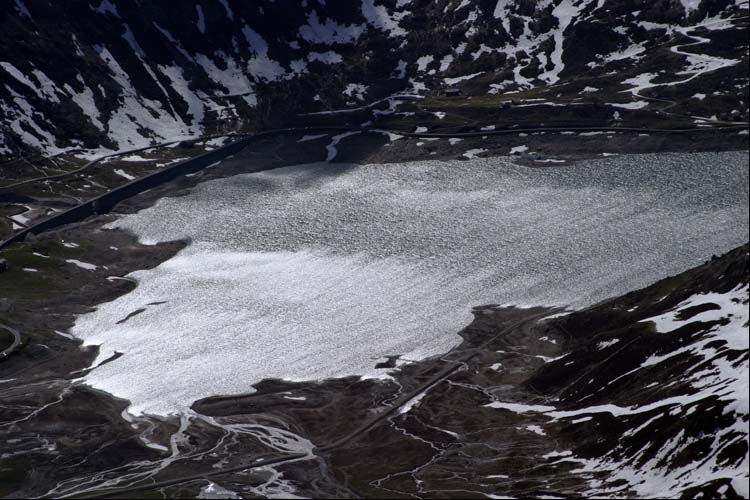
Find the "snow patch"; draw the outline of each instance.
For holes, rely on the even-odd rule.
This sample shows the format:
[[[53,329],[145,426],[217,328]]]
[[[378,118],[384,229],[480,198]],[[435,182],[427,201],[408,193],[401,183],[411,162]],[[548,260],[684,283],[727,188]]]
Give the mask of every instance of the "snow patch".
[[[361,133],[354,130],[354,132],[348,132],[334,136],[332,137],[332,141],[326,146],[327,152],[327,156],[326,161],[331,162],[335,159],[338,153],[337,146],[344,138]]]
[[[307,24],[301,26],[299,32],[301,38],[310,43],[327,45],[352,43],[357,40],[362,35],[366,28],[364,25],[341,25],[328,18],[325,22],[321,22],[316,11],[314,10],[307,16]]]
[[[136,179],[136,177],[126,173],[124,170],[120,169],[115,169],[113,172],[118,175],[128,180],[132,180]]]
[[[110,0],[103,0],[100,4],[94,11],[98,13],[103,15],[108,13],[116,17],[120,17],[116,7]]]
[[[368,85],[351,83],[346,86],[343,92],[344,95],[355,98],[360,101],[364,100],[365,95],[368,89]]]
[[[297,141],[298,143],[311,141],[319,139],[327,136],[329,134],[320,134],[316,135],[305,135]]]
[[[463,81],[469,80],[478,77],[485,72],[478,72],[476,73],[470,74],[457,77],[447,78],[443,79],[446,85],[452,86]]]
[[[426,55],[428,56],[423,56],[417,59],[417,71],[422,72],[426,71],[426,70],[430,63],[434,62],[434,57],[430,55]]]
[[[616,344],[621,341],[618,339],[610,339],[612,340],[598,342],[597,344],[597,348],[601,350],[612,346]]]
[[[15,0],[16,7],[21,15],[23,15],[31,19],[32,17],[28,9],[22,0]]]
[[[72,264],[80,268],[87,270],[94,270],[98,269],[98,266],[88,263],[84,262],[74,259],[67,259],[65,262]]]
[[[648,101],[634,101],[629,103],[607,103],[608,105],[619,108],[624,109],[633,110],[642,109],[648,106]]]
[[[335,64],[340,63],[344,60],[341,55],[333,51],[328,51],[326,52],[310,52],[307,58],[309,62],[317,61],[326,64]]]
[[[397,15],[391,16],[386,7],[382,5],[375,5],[375,0],[362,0],[362,14],[370,25],[382,31],[388,32],[390,37],[399,37],[407,35],[407,31],[400,27],[398,23]]]
[[[587,6],[590,0],[562,0],[552,11],[553,16],[557,17],[558,21],[558,26],[554,29],[553,36],[555,47],[550,57],[550,61],[553,65],[553,69],[542,73],[538,78],[549,83],[555,83],[559,80],[559,76],[565,67],[562,59],[564,39],[564,33],[581,10]]]
[[[199,31],[203,34],[205,34],[206,29],[204,13],[200,5],[196,3],[196,10],[197,16],[196,25]]]
[[[477,148],[475,149],[471,149],[467,151],[462,155],[464,158],[471,159],[478,157],[479,155],[484,153],[488,151],[487,149],[481,148]]]

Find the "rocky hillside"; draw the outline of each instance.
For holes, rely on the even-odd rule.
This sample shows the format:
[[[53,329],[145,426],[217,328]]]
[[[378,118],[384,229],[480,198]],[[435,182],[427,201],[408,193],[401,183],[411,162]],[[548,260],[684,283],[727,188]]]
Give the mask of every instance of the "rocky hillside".
[[[0,9],[0,156],[12,156],[29,149],[50,153],[77,147],[123,149],[184,136],[295,123],[297,113],[355,107],[401,93],[435,96],[451,86],[461,88],[464,96],[476,98],[523,96],[526,105],[604,103],[613,107],[608,113],[614,120],[638,110],[667,107],[701,123],[728,119],[732,113],[746,120],[748,100],[747,0],[318,0],[293,1],[189,0],[178,4],[148,0],[6,0]],[[400,111],[386,103],[375,117]],[[657,103],[645,97],[666,99]]]
[[[528,383],[532,389],[553,398],[555,410],[545,412],[557,420],[557,430],[577,445],[567,458],[580,464],[580,474],[607,474],[606,480],[589,482],[595,496],[631,496],[654,498],[744,498],[748,496],[748,361],[748,324],[750,320],[748,288],[748,245],[699,267],[644,289],[555,321],[568,336],[565,348],[571,353],[544,366]]]

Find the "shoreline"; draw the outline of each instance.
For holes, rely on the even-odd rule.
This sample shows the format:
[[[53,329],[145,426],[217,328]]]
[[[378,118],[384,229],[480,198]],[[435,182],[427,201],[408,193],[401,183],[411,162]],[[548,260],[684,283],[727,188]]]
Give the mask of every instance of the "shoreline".
[[[226,232],[227,227],[231,228],[232,226],[226,226],[226,221],[242,221],[233,216],[224,217],[216,204],[220,202],[224,206],[231,199],[237,201],[245,198],[256,199],[255,191],[247,183],[253,183],[251,179],[256,178],[254,175],[242,176],[211,184],[218,186],[214,190],[207,187],[196,190],[199,199],[210,199],[216,201],[204,205],[193,205],[194,196],[186,200],[173,199],[159,206],[174,207],[171,209],[152,210],[146,212],[148,215],[132,217],[131,221],[140,221],[134,225],[123,223],[122,228],[132,227],[137,233],[145,238],[145,241],[152,242],[177,239],[177,238],[196,237],[196,246],[182,252],[182,257],[174,260],[165,269],[155,272],[144,273],[140,275],[146,283],[146,291],[135,292],[132,297],[119,301],[113,307],[107,307],[102,314],[93,315],[81,321],[81,336],[95,339],[96,343],[104,342],[108,354],[113,350],[127,352],[144,348],[145,345],[148,352],[143,353],[143,358],[153,360],[154,363],[168,363],[171,355],[160,355],[160,341],[142,337],[137,345],[127,340],[129,331],[140,331],[145,327],[148,328],[150,320],[156,329],[165,333],[169,345],[165,346],[166,352],[172,352],[171,345],[193,346],[190,349],[195,349],[202,344],[192,340],[200,337],[200,330],[216,328],[222,330],[211,340],[211,344],[198,352],[202,352],[202,360],[212,360],[212,363],[218,363],[216,370],[206,374],[200,366],[194,367],[201,377],[186,375],[185,379],[194,383],[189,387],[176,380],[174,394],[181,394],[177,398],[180,407],[187,407],[192,400],[217,394],[237,394],[243,392],[243,384],[259,381],[265,376],[292,380],[315,380],[320,378],[346,376],[351,374],[378,373],[378,370],[373,370],[372,365],[366,357],[368,354],[398,354],[411,352],[411,348],[414,346],[414,340],[408,343],[408,347],[399,343],[400,350],[391,347],[397,343],[388,341],[376,343],[377,349],[369,349],[356,350],[357,356],[350,356],[349,349],[331,352],[326,349],[313,349],[308,351],[303,345],[304,342],[299,343],[301,350],[297,354],[305,353],[305,356],[311,356],[306,363],[292,363],[290,367],[280,366],[280,363],[269,360],[266,364],[256,353],[264,353],[266,350],[273,351],[275,359],[285,359],[278,347],[268,349],[264,346],[274,346],[277,337],[274,332],[249,319],[246,324],[235,320],[237,326],[231,326],[231,317],[225,320],[226,311],[233,311],[236,317],[245,317],[243,312],[243,303],[235,303],[231,291],[224,296],[220,290],[213,288],[211,294],[222,297],[222,302],[214,302],[208,298],[201,298],[193,292],[186,291],[193,288],[193,283],[202,283],[206,277],[211,279],[212,274],[227,267],[221,263],[223,259],[221,252],[214,254],[211,251],[191,260],[191,257],[195,252],[199,252],[203,245],[197,244],[200,241],[225,241],[222,237],[219,240],[214,240],[215,233]],[[91,380],[101,382],[101,387],[134,399],[134,410],[137,413],[146,412],[167,413],[174,405],[168,402],[161,402],[159,398],[165,397],[171,392],[159,388],[164,386],[154,382],[154,372],[146,367],[152,363],[144,363],[133,358],[119,361],[116,367],[100,371],[92,375]],[[707,242],[705,238],[697,236],[704,233],[703,230],[696,230],[696,240],[703,242],[696,247],[702,250],[696,255],[695,251],[672,251],[664,238],[655,239],[661,244],[666,255],[675,256],[679,264],[670,266],[655,265],[651,267],[662,271],[646,273],[647,279],[627,279],[625,285],[615,287],[615,291],[623,293],[638,286],[647,285],[650,281],[668,273],[678,272],[683,267],[697,264],[706,252],[710,253],[718,250],[728,250],[735,244],[740,244],[743,231],[733,227],[729,221],[721,225],[722,245],[721,246]],[[452,305],[450,307],[446,305],[453,302],[446,302],[441,312],[429,305],[433,303],[428,297],[426,301],[420,303],[420,297],[417,295],[413,299],[405,299],[410,303],[419,304],[419,308],[414,310],[429,310],[441,317],[450,316],[447,323],[444,321],[439,325],[425,319],[423,326],[431,325],[421,330],[432,332],[423,337],[421,332],[414,331],[415,338],[431,338],[425,346],[432,347],[425,353],[430,355],[446,351],[455,344],[452,339],[456,338],[452,334],[463,326],[464,309],[455,310]],[[514,303],[547,304],[569,303],[570,300],[563,302],[544,300],[541,298],[549,295],[530,292],[528,295],[519,290],[518,294],[481,292],[475,290],[465,294],[459,288],[450,293],[443,293],[438,296],[452,295],[461,299],[458,301],[466,305],[466,312],[468,313],[468,307],[486,301],[514,302]],[[232,289],[235,285],[244,288],[243,282],[258,283],[250,288],[256,290],[256,292],[241,293],[239,296],[250,297],[248,300],[259,300],[265,304],[261,294],[275,294],[272,288],[263,288],[262,284],[267,281],[263,276],[252,272],[252,269],[247,269],[247,272],[240,270],[245,268],[242,262],[248,263],[252,267],[256,261],[255,256],[252,259],[233,259],[230,261],[237,265],[229,266],[235,269],[234,273],[238,277],[246,276],[236,282],[233,280],[225,285]],[[209,323],[204,323],[196,316],[194,323],[201,324],[201,329],[193,328],[190,325],[185,325],[184,340],[178,340],[183,337],[181,335],[169,335],[170,329],[179,328],[177,321],[169,319],[178,314],[177,311],[185,306],[192,307],[191,302],[196,309],[212,314],[211,309],[216,308],[216,316]],[[607,287],[613,280],[577,280],[568,273],[561,273],[568,277],[564,281],[569,282],[567,286],[577,292],[584,292],[579,296],[578,293],[574,294],[574,297],[588,297],[588,292],[598,291],[593,298],[597,300],[606,299]],[[677,172],[669,175],[679,175],[682,171],[680,156],[666,156],[666,157],[653,156],[642,162],[634,157],[632,162],[634,168],[636,164],[641,164],[647,179],[656,178],[663,180],[665,178],[649,167],[662,160],[665,164],[674,165],[677,169],[671,168],[664,172]],[[504,168],[500,170],[500,165],[505,165],[505,161],[477,160],[468,163],[456,163],[456,168],[461,168],[461,172],[482,171],[486,168],[497,172],[500,177],[507,177]],[[133,320],[134,325],[125,325],[117,328],[114,323],[119,320],[124,322],[124,314],[142,307],[141,305],[152,301],[169,300],[169,304],[148,310],[149,311],[137,320]],[[727,166],[721,170],[723,181],[717,179],[713,183],[724,186],[729,178],[730,183],[733,178],[732,164],[739,162],[738,171],[743,172],[742,176],[746,176],[746,168],[737,155],[718,155],[717,159],[726,159]],[[329,339],[321,340],[322,345],[338,346],[343,345],[334,338],[335,335],[324,335],[319,337],[313,332],[318,332],[317,322],[312,321],[299,323],[292,319],[293,323],[303,329],[309,327],[309,335],[314,335],[312,338]],[[320,165],[311,174],[304,174],[305,167],[295,167],[290,171],[285,169],[269,177],[276,179],[291,172],[298,172],[302,175],[317,177],[326,171],[326,165]],[[218,350],[221,347],[228,350],[237,349],[237,354],[243,353],[241,357],[258,368],[243,367],[242,363],[232,362],[237,356],[225,356]],[[199,218],[201,222],[196,222],[200,232],[193,232],[192,229],[186,232],[178,230],[174,231],[170,227],[182,227],[182,223],[172,224],[171,222],[163,223],[162,221],[184,221],[186,225],[192,227],[190,220]],[[252,341],[241,340],[238,344],[222,332],[231,332],[231,335],[238,335],[244,330],[256,330]],[[606,169],[611,160],[595,162],[591,167],[582,164],[582,170],[576,170],[586,175],[600,169]],[[698,155],[692,159],[685,157],[686,165],[701,163],[705,165],[711,165],[715,155]],[[338,225],[333,222],[318,230],[316,226],[311,226],[307,230],[318,234],[333,235]],[[619,167],[616,169],[618,175],[627,177],[631,170],[627,167],[632,161],[627,159],[614,160]],[[324,310],[332,300],[311,302],[306,310],[313,316],[317,310]],[[394,323],[384,323],[386,330],[402,331],[400,325],[409,321],[408,314],[399,317],[405,321],[398,320]],[[323,320],[330,330],[346,332],[341,325],[344,323],[334,318]],[[283,243],[276,242],[276,237],[262,224],[261,234],[267,234],[272,248],[284,248]],[[292,223],[299,218],[289,212],[284,212],[283,217],[288,217],[288,228],[284,231],[296,233],[298,231],[297,226]],[[268,206],[284,205],[287,190],[278,191]],[[121,376],[131,370],[138,374],[133,376],[141,381],[137,386],[138,388],[128,386],[127,379]],[[629,269],[633,276],[643,276],[644,273],[636,272],[642,268],[642,265],[618,266],[618,272]],[[475,267],[476,269],[490,269],[497,264],[490,263],[490,268],[483,259],[467,266],[462,265],[457,268]],[[730,216],[726,220],[746,220],[746,215],[739,215],[743,210],[741,207],[731,209]],[[242,222],[230,232],[233,236],[229,239],[243,241]],[[266,219],[264,210],[246,219],[244,225],[255,226],[255,219]],[[311,215],[312,220],[338,220],[334,213],[325,213],[323,215]],[[237,186],[238,198],[234,198],[219,188],[220,186]],[[651,259],[658,259],[658,253],[650,253],[641,259],[641,253],[638,252],[638,262]],[[352,279],[340,283],[340,289],[346,289],[356,293],[357,286],[350,287],[347,283]],[[331,294],[331,297],[340,297],[336,299],[337,304],[352,304],[352,301],[342,298],[338,294]],[[572,299],[563,287],[562,295],[557,293],[554,296],[562,299]],[[249,246],[250,250],[259,250],[261,253],[267,246],[254,244]],[[108,334],[97,334],[98,322],[105,326]],[[570,264],[569,259],[563,261],[553,260],[560,269],[565,269],[565,263]],[[367,317],[367,324],[371,324],[372,316],[356,313],[359,321]],[[381,169],[376,166],[369,167],[374,176],[381,176]],[[532,178],[551,176],[553,171],[548,170],[547,173],[532,174]],[[185,300],[180,299],[183,296],[179,290],[173,288],[175,283],[180,283],[180,287],[184,287]],[[686,237],[679,227],[674,235],[682,241]],[[432,162],[411,164],[419,171],[424,165],[434,165]],[[441,335],[436,337],[437,326],[449,324],[450,328],[440,329]],[[619,252],[614,249],[612,244],[602,248],[608,248],[612,255],[619,255]],[[530,272],[543,272],[545,266],[534,266]],[[581,307],[593,303],[590,301],[573,301]],[[229,381],[225,383],[211,383],[215,375],[220,379]],[[668,229],[664,234],[674,234],[671,228],[675,224],[670,223],[665,226]],[[701,175],[689,175],[686,182],[701,178]],[[408,172],[410,168],[407,164],[395,172]],[[378,217],[378,212],[371,212],[367,207],[363,210],[371,214],[369,217]],[[413,276],[413,284],[423,282],[419,276]],[[422,359],[422,355],[406,354],[406,357]],[[254,236],[257,233],[252,230],[249,242],[259,239]],[[288,335],[283,327],[278,331],[278,335]],[[245,246],[235,247],[230,245],[236,251],[242,252]],[[589,283],[589,290],[575,284]],[[297,345],[295,339],[289,338],[289,345],[286,346]],[[246,213],[254,214],[254,209],[250,208],[243,210]],[[448,165],[438,161],[436,164],[440,169],[447,168],[439,165]],[[495,279],[502,290],[502,278]],[[729,238],[727,235],[737,235],[738,230],[741,232],[737,238]],[[268,201],[260,201],[258,206],[266,206]],[[509,228],[503,232],[509,231],[514,222],[508,220]],[[388,317],[390,308],[381,310]],[[186,278],[185,281],[174,281],[184,275]],[[287,282],[280,277],[272,282]],[[188,210],[192,209],[196,210],[193,218]],[[272,226],[276,226],[276,219],[270,219]],[[222,310],[225,299],[228,303],[226,309]],[[353,308],[347,308],[347,310],[358,310],[355,303]],[[680,258],[682,255],[689,255],[690,259]],[[633,223],[628,223],[625,228],[633,227]],[[506,274],[502,272],[497,275],[505,278]],[[390,287],[384,284],[384,288],[378,287],[379,289],[389,289]],[[519,166],[518,171],[529,171]],[[266,256],[261,259],[262,262],[268,262]],[[258,179],[266,179],[267,175],[264,174]],[[511,173],[517,169],[510,165]],[[524,298],[531,296],[537,298],[530,300]],[[710,166],[699,171],[711,170]],[[371,330],[355,329],[358,332]],[[311,240],[324,244],[322,240]],[[554,276],[559,274],[550,269]],[[654,227],[661,227],[656,221]],[[275,257],[268,257],[275,263]],[[425,355],[424,349],[417,349]],[[288,315],[279,313],[282,318]],[[256,206],[257,203],[252,203],[250,207]],[[498,220],[508,219],[501,216]],[[327,263],[328,261],[316,261],[315,262]],[[307,366],[319,366],[314,369]],[[735,202],[732,202],[732,207],[736,207]],[[626,234],[620,229],[619,234]],[[207,227],[204,218],[209,222]],[[205,267],[206,275],[201,268]],[[315,191],[311,191],[316,199]],[[633,234],[641,234],[639,230]],[[318,286],[309,290],[317,290]],[[298,247],[288,247],[290,250]],[[304,229],[299,230],[302,235]],[[588,258],[582,260],[587,263]],[[579,267],[572,267],[572,269],[579,269]],[[331,363],[331,359],[338,360]],[[192,363],[185,362],[185,366]],[[138,368],[142,364],[143,370]],[[351,183],[351,180],[346,180],[347,183]],[[712,189],[711,192],[716,192],[716,189]],[[187,297],[196,297],[188,300]],[[576,179],[579,177],[575,176],[571,178]],[[608,181],[604,182],[609,187]],[[597,227],[602,227],[600,222]],[[620,224],[615,224],[616,229]],[[567,174],[555,174],[567,176]],[[295,176],[290,174],[293,180]],[[678,186],[683,185],[679,181]],[[276,193],[276,189],[270,191]],[[212,193],[210,196],[204,193]],[[672,199],[669,195],[666,199]],[[681,232],[683,236],[676,234]],[[378,250],[374,250],[376,256]],[[457,317],[460,321],[454,321]],[[127,367],[123,373],[123,367]],[[565,233],[570,234],[567,229]],[[405,178],[409,178],[407,173]],[[735,195],[730,196],[735,199]],[[693,223],[690,227],[695,227]],[[297,241],[295,237],[292,241]],[[649,248],[653,243],[649,243]],[[176,272],[173,274],[169,270]],[[388,305],[390,301],[385,301]],[[342,228],[341,231],[347,232]],[[598,261],[596,258],[591,260]]]
[[[163,242],[153,245],[140,243],[135,235],[120,229],[104,229],[104,227],[125,215],[153,207],[161,198],[182,196],[199,184],[208,181],[226,178],[240,174],[249,174],[266,170],[296,166],[296,160],[249,170],[235,163],[244,163],[246,159],[238,160],[232,156],[222,161],[222,169],[210,167],[187,177],[182,176],[121,202],[112,213],[90,217],[83,221],[66,225],[47,233],[33,237],[29,241],[18,245],[33,247],[39,241],[54,240],[58,235],[67,233],[80,234],[90,232],[98,233],[103,232],[115,236],[131,250],[135,248],[152,255],[134,266],[128,265],[121,266],[120,276],[113,276],[116,280],[127,288],[117,293],[117,297],[129,293],[137,285],[125,277],[132,272],[150,269],[165,262],[190,245],[190,241],[182,240]],[[529,304],[525,305],[507,304],[511,307],[537,307],[566,308],[570,306]],[[51,331],[68,331],[73,323],[67,321],[54,324],[56,328]],[[79,345],[81,350],[89,350],[96,346],[84,346],[81,338],[68,339]],[[530,167],[517,157],[509,156],[504,158],[513,159],[520,167]],[[110,295],[107,300],[92,302],[84,307],[92,308],[115,297]],[[554,165],[545,168],[561,169],[571,165],[567,163],[562,165]],[[443,160],[430,156],[424,156],[422,161]],[[679,153],[665,152],[644,154],[681,154]],[[90,364],[79,369],[88,370],[93,369]],[[120,257],[127,252],[116,253]],[[299,383],[294,380],[289,383]],[[248,145],[243,150],[248,150]]]
[[[40,400],[54,400],[62,392],[71,391],[79,397],[92,399],[85,394],[94,393],[93,400],[84,405],[109,420],[119,440],[136,438],[144,427],[156,425],[163,440],[175,426],[177,415],[159,417],[147,415],[136,417],[138,429],[132,429],[122,414],[128,404],[115,396],[75,382],[71,375],[77,370],[89,370],[98,355],[98,347],[83,348],[81,339],[72,340],[53,334],[55,330],[68,331],[77,316],[96,306],[132,291],[134,284],[122,279],[107,281],[106,276],[124,276],[136,270],[154,268],[169,259],[187,246],[185,241],[162,243],[153,246],[140,244],[135,236],[122,230],[102,230],[104,225],[122,216],[151,206],[164,196],[180,196],[200,182],[234,175],[246,168],[247,158],[232,158],[220,169],[210,169],[190,178],[180,178],[122,203],[114,214],[94,218],[41,235],[21,244],[20,252],[43,252],[52,248],[87,262],[94,262],[97,270],[72,269],[85,278],[79,287],[85,291],[77,302],[73,301],[41,323],[30,320],[30,330],[43,332],[46,327],[49,334],[32,334],[26,347],[5,361],[0,367],[18,371],[22,376],[31,367],[43,367],[42,372],[27,380],[25,384],[47,383],[47,388],[35,396]],[[390,400],[396,387],[387,380],[357,380],[356,376],[322,381],[288,382],[280,380],[264,380],[254,385],[260,388],[253,394],[207,397],[193,402],[190,407],[197,411],[203,410],[216,415],[247,405],[273,411],[275,407],[284,416],[284,407],[294,401],[277,394],[290,391],[293,397],[321,397],[320,392],[337,392],[351,386],[380,394],[383,401]],[[396,371],[401,378],[416,380],[439,368],[440,360],[461,349],[468,340],[464,339],[451,351],[440,356],[401,366]],[[147,446],[132,456],[147,456],[157,461],[163,453]],[[96,262],[88,255],[98,255],[97,247],[119,248],[104,253],[105,262]],[[58,351],[50,357],[45,357],[38,346],[44,342]],[[493,308],[477,307],[475,320]],[[68,248],[57,241],[76,242],[79,248]],[[104,292],[95,284],[103,280],[110,284]],[[269,168],[296,165],[294,157],[288,165],[278,164]],[[471,331],[473,323],[460,332]],[[83,255],[74,254],[84,247]],[[560,353],[544,352],[554,357]],[[16,320],[23,322],[24,314]],[[207,424],[198,422],[198,428]],[[48,403],[39,401],[40,407]],[[361,410],[369,413],[370,407]],[[9,388],[1,387],[0,393]]]
[[[490,126],[480,131],[430,132],[408,132],[385,128],[340,126],[295,127],[240,134],[236,133],[220,136],[212,135],[193,139],[189,142],[199,142],[218,137],[238,139],[215,149],[210,150],[155,171],[82,202],[76,206],[28,226],[0,242],[0,250],[25,239],[26,235],[35,235],[63,225],[79,222],[90,216],[107,213],[117,205],[145,191],[152,189],[177,178],[194,175],[213,165],[217,159],[222,162],[236,153],[250,147],[252,143],[267,137],[285,137],[290,134],[298,136],[307,132],[328,132],[318,137],[326,137],[345,130],[343,136],[357,134],[386,134],[391,142],[396,138],[423,139],[429,141],[447,139],[452,142],[479,138],[484,141],[491,137],[495,139],[502,136],[514,136],[518,138],[530,135],[561,134],[587,135],[606,134],[608,140],[615,134],[637,133],[642,136],[653,134],[684,134],[737,131],[739,135],[747,134],[748,124],[725,124],[720,126],[679,129],[665,129],[641,127],[596,127],[551,127],[496,129]],[[0,194],[14,194],[13,188],[43,180],[47,181],[76,174],[108,159],[143,151],[173,147],[178,141],[169,141],[154,145],[107,154],[90,161],[77,170],[50,177],[32,179],[0,187]],[[546,162],[567,164],[567,160],[549,159],[523,148],[516,153],[511,148],[511,155],[518,154],[515,158],[523,164],[533,165]],[[463,156],[469,159],[488,152],[486,148],[468,150]],[[327,148],[333,148],[336,157],[337,135]],[[572,162],[588,158],[584,156],[579,158],[570,158]],[[729,148],[720,151],[743,151]]]

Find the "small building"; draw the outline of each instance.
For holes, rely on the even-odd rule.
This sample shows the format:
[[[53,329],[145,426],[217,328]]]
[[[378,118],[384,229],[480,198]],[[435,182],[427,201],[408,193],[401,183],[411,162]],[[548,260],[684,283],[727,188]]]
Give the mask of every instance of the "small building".
[[[444,91],[444,95],[447,97],[460,97],[462,94],[461,90],[457,88],[449,88]]]
[[[6,260],[1,258],[0,259],[0,274],[8,269],[8,265]]]

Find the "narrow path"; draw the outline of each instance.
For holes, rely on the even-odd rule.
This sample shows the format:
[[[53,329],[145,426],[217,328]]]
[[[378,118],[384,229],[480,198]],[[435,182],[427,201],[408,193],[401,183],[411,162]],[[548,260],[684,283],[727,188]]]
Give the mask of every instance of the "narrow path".
[[[688,82],[705,74],[738,64],[738,61],[684,51],[686,47],[708,43],[711,40],[689,33],[694,30],[712,25],[749,19],[750,16],[742,16],[732,18],[709,22],[687,27],[676,28],[674,31],[686,37],[693,39],[693,42],[672,46],[669,51],[688,58],[692,57],[716,64],[716,66],[709,65],[684,80],[674,82],[656,83],[649,83],[631,90],[634,96],[648,101],[665,103],[667,105],[657,111],[657,112],[667,116],[703,120],[709,125],[715,124],[720,125],[736,124],[736,122],[717,120],[667,111],[678,105],[677,101],[660,98],[645,96],[641,92],[659,87],[679,85]]]

